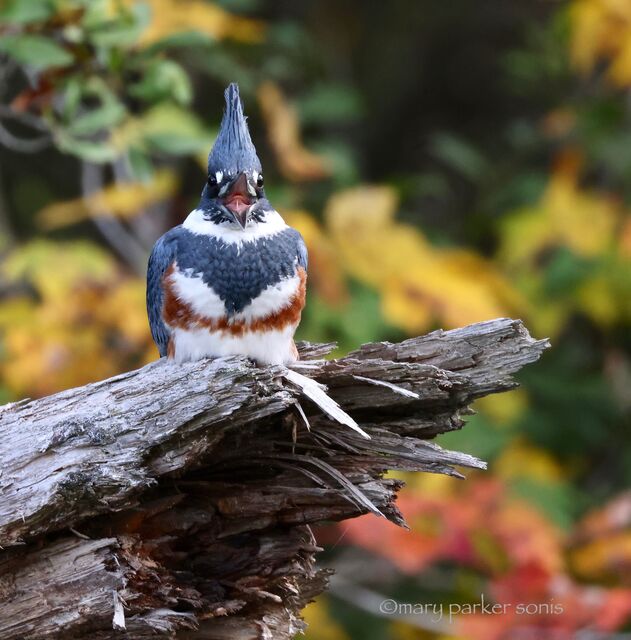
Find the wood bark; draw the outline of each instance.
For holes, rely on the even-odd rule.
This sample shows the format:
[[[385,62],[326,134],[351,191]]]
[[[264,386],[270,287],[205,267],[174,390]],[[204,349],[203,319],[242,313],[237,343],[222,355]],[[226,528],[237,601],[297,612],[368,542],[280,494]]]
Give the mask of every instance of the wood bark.
[[[459,467],[485,468],[485,463],[465,453],[446,451],[430,441],[438,434],[462,427],[473,399],[516,387],[512,374],[540,357],[548,342],[533,340],[520,321],[500,319],[450,331],[439,331],[396,344],[373,342],[335,361],[321,359],[334,345],[300,345],[302,363],[295,370],[327,387],[329,396],[370,436],[370,440],[337,421],[308,398],[309,389],[296,383],[295,374],[283,367],[258,367],[245,358],[225,358],[178,365],[162,360],[126,374],[41,399],[6,405],[0,411],[0,637],[4,640],[146,638],[202,639],[206,640],[289,639],[303,628],[299,610],[326,587],[328,572],[315,566],[317,547],[309,525],[372,513],[405,527],[394,500],[402,482],[384,477],[386,470],[426,471],[460,476]]]

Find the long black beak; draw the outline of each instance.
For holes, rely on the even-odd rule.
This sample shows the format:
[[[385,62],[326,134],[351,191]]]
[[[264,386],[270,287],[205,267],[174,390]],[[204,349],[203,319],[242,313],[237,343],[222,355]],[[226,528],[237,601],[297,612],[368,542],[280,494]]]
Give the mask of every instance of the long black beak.
[[[254,204],[254,200],[248,190],[248,183],[246,174],[242,171],[230,184],[226,193],[222,198],[222,203],[230,212],[234,217],[235,221],[244,229],[247,222],[247,214],[251,205]]]

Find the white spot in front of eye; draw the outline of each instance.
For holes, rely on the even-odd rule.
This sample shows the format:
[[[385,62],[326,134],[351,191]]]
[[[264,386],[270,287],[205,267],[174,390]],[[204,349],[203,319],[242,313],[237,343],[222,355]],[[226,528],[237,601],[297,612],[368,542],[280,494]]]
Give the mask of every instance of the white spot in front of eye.
[[[217,171],[215,175],[217,183],[218,184],[220,184],[221,183],[223,179],[223,175],[224,175],[222,171]]]
[[[256,197],[257,195],[256,188],[255,190],[254,184],[256,184],[258,176],[258,173],[254,170],[252,174],[253,176],[254,183],[250,182],[250,180],[247,180],[247,187],[248,191],[252,196]]]

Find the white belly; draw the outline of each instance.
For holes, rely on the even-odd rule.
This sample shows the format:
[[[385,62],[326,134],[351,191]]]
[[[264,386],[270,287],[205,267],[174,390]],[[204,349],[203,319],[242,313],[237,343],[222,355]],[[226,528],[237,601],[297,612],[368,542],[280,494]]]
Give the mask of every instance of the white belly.
[[[195,314],[190,323],[170,326],[172,346],[175,360],[180,362],[196,360],[206,357],[219,357],[233,355],[245,355],[263,364],[287,364],[297,360],[293,337],[298,324],[291,322],[282,327],[267,330],[247,327],[257,323],[259,327],[267,318],[291,305],[304,283],[298,274],[266,288],[240,312],[231,316],[229,323],[234,323],[236,330],[220,326],[227,316],[225,305],[212,288],[205,284],[199,275],[186,275],[177,271],[170,276],[170,282],[177,299]]]
[[[176,272],[171,277],[175,292],[179,300],[190,306],[194,312],[204,317],[212,319],[225,317],[226,311],[224,303],[211,287],[204,283],[201,276],[189,276]],[[240,312],[232,317],[237,321],[241,320],[249,321],[265,317],[287,306],[298,290],[300,282],[300,276],[296,275],[264,288],[257,297]]]
[[[296,326],[288,326],[280,330],[245,332],[241,335],[232,335],[225,331],[210,331],[206,328],[194,329],[174,329],[172,335],[174,343],[175,360],[179,362],[192,361],[207,357],[217,357],[233,355],[245,355],[255,360],[261,364],[288,364],[296,361],[296,354],[293,339]]]

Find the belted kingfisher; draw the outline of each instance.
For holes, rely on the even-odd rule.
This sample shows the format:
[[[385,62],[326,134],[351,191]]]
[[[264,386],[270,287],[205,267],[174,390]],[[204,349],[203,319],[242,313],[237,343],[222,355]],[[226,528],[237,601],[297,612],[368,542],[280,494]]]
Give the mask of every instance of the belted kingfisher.
[[[300,233],[288,226],[266,198],[261,164],[250,136],[237,85],[233,83],[225,91],[226,105],[218,136],[208,158],[208,176],[199,204],[180,225],[168,231],[156,243],[149,259],[147,279],[147,308],[152,335],[161,355],[180,362],[210,357],[243,354],[262,364],[285,364],[295,361],[298,356],[293,339],[305,303],[307,251]]]

